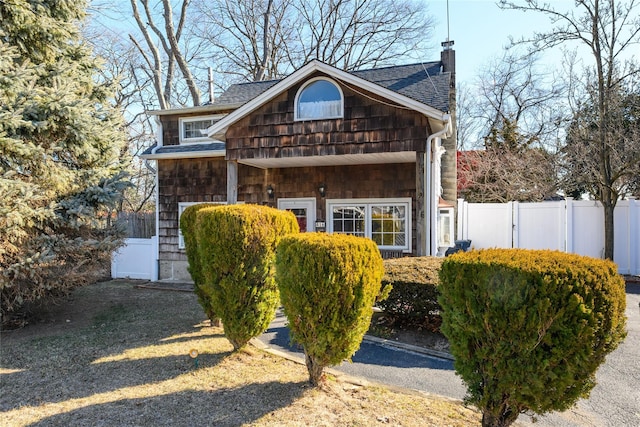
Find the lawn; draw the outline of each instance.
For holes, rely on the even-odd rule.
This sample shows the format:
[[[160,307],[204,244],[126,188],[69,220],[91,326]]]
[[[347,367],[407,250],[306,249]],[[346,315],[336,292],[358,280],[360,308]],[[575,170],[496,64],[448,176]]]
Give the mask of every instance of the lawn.
[[[3,332],[1,338],[0,389],[0,415],[3,425],[91,426],[228,426],[251,425],[304,426],[360,426],[383,425],[406,426],[478,426],[481,415],[456,401],[414,392],[394,390],[341,376],[330,376],[320,388],[311,388],[305,366],[253,347],[234,353],[221,328],[211,327],[192,293],[135,288],[135,282],[109,281],[78,289],[69,299],[43,311],[36,322],[20,330]],[[198,359],[192,359],[188,354],[193,348],[199,352]]]

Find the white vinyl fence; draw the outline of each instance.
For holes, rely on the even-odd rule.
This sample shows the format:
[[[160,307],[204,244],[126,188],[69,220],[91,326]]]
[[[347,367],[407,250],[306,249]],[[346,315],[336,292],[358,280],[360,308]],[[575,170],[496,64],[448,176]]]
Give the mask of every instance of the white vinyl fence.
[[[599,258],[603,258],[604,248],[604,212],[599,202],[568,199],[564,201],[529,203],[510,202],[503,204],[486,203],[482,204],[468,203],[462,200],[458,200],[458,223],[457,232],[458,240],[471,240],[471,247],[476,249],[496,247],[505,248],[551,249]],[[614,259],[621,274],[640,275],[640,202],[635,199],[618,201],[614,214]]]
[[[126,239],[126,244],[112,254],[111,271],[112,278],[121,278],[142,279],[154,281],[158,281],[158,266],[156,258],[158,240],[156,236],[147,239],[139,238],[132,238]]]

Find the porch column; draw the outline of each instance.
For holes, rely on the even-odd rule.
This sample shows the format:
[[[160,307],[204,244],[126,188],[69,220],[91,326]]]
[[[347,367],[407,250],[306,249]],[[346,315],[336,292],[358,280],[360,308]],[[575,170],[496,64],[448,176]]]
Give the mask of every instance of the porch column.
[[[237,161],[233,160],[229,160],[225,163],[227,163],[227,204],[237,204],[238,180],[238,165]]]
[[[416,256],[425,256],[428,254],[427,249],[427,243],[428,239],[427,230],[427,213],[425,204],[427,188],[426,187],[426,170],[425,166],[426,160],[426,152],[416,152]]]

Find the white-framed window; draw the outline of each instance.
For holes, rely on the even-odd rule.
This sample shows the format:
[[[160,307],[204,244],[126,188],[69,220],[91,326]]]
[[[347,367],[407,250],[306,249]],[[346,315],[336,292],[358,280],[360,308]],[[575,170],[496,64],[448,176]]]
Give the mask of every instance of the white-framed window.
[[[307,120],[334,119],[343,117],[343,101],[344,97],[339,85],[332,81],[326,78],[319,77],[310,80],[299,89],[295,98],[295,109],[294,120]]]
[[[184,117],[179,119],[179,136],[180,143],[192,143],[208,141],[213,141],[201,132],[204,131],[216,122],[220,120],[225,115],[210,115],[208,116]]]
[[[395,198],[393,199],[361,199],[327,200],[327,231],[331,233],[342,233],[371,238],[381,249],[392,250],[401,250],[405,252],[411,252],[411,198]]]
[[[182,214],[187,207],[199,204],[208,203],[208,204],[223,205],[227,202],[179,202],[178,205],[178,248],[182,250],[185,249],[184,237],[181,231],[180,226],[180,219]]]
[[[447,207],[448,208],[439,208],[438,211],[437,223],[438,231],[438,247],[446,248],[454,246],[454,211],[452,207],[451,208]]]
[[[315,230],[316,208],[316,198],[280,198],[277,203],[278,209],[290,211],[295,215],[301,232],[311,232]]]

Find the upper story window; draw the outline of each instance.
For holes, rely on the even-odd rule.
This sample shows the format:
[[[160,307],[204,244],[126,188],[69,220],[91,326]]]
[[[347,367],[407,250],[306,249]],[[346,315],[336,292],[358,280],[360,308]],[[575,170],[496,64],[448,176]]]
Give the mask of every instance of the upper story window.
[[[318,78],[310,81],[300,88],[296,96],[295,105],[295,120],[311,120],[343,118],[343,95],[339,86],[330,80],[322,78]]]
[[[186,143],[210,141],[212,140],[201,132],[205,130],[223,117],[223,115],[213,115],[209,116],[187,117],[179,119],[180,125],[180,143]]]

